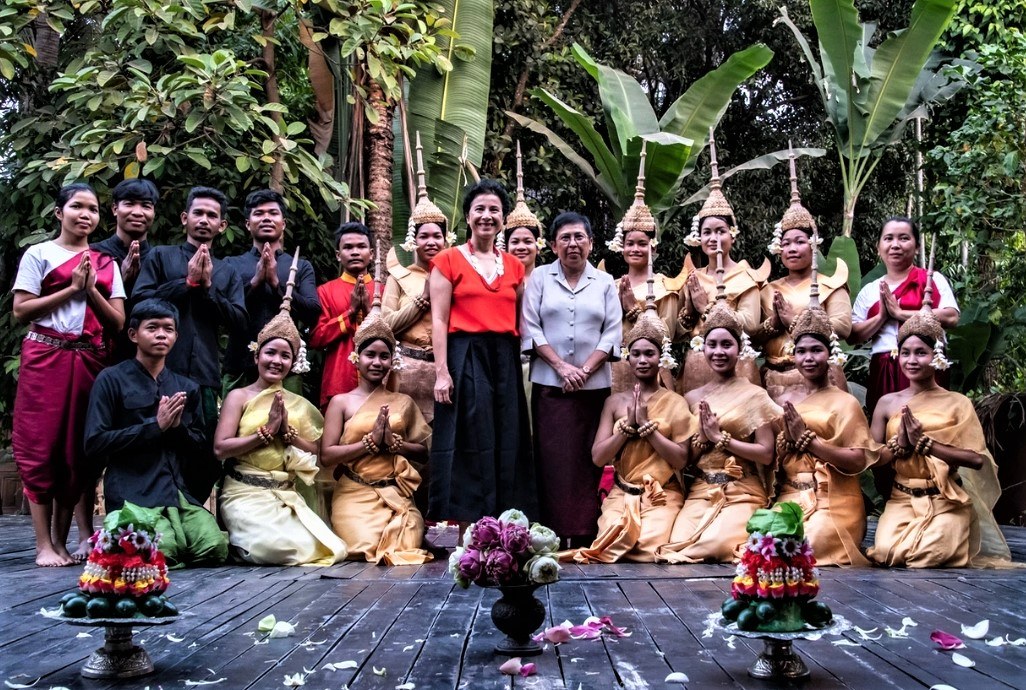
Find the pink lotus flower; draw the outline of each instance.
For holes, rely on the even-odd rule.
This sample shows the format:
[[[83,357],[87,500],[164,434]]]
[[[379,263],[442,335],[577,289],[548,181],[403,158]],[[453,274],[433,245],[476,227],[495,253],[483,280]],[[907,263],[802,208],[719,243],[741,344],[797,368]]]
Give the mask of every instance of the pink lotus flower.
[[[531,539],[530,532],[526,529],[516,524],[508,524],[503,526],[500,535],[500,543],[503,549],[514,555],[519,555],[527,552],[531,545]]]
[[[935,642],[944,650],[952,650],[965,648],[963,641],[955,635],[939,630],[934,630],[929,638]]]
[[[502,531],[502,525],[493,517],[486,516],[479,519],[471,528],[472,546],[477,549],[482,550],[498,545]]]
[[[460,575],[470,581],[477,581],[482,575],[484,571],[484,563],[481,557],[481,553],[475,549],[467,549],[460,558],[457,565]]]
[[[507,552],[499,548],[495,548],[488,552],[485,560],[484,569],[486,575],[494,582],[500,584],[505,584],[511,582],[517,571],[517,563],[515,558]]]

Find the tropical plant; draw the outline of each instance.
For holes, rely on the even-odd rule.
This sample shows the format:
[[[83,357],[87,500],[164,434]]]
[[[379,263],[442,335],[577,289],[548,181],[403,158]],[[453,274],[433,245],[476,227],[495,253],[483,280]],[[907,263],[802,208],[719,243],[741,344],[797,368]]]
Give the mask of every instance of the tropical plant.
[[[342,59],[351,61],[350,79],[358,100],[362,104],[366,138],[367,174],[366,198],[373,204],[367,215],[367,224],[379,242],[390,243],[392,235],[392,177],[394,146],[393,118],[403,94],[404,82],[415,77],[417,68],[432,67],[447,73],[453,65],[437,40],[443,37],[453,40],[459,37],[449,28],[452,20],[440,16],[436,7],[420,0],[405,2],[393,0],[313,0],[328,23],[314,32],[310,38],[317,42],[332,37],[341,42],[339,53]],[[361,151],[352,151],[350,155],[362,155]]]
[[[954,95],[963,85],[968,63],[960,62],[957,67],[933,51],[952,17],[956,0],[916,0],[908,28],[891,34],[876,49],[871,45],[876,29],[876,23],[860,23],[853,0],[810,0],[813,21],[818,35],[818,51],[814,52],[809,41],[792,21],[784,7],[778,20],[792,32],[810,68],[814,82],[832,128],[841,168],[844,197],[843,236],[851,238],[858,195],[872,176],[887,147],[899,142],[908,123],[928,114],[930,108]]]
[[[576,60],[597,83],[605,117],[606,137],[601,135],[587,116],[544,88],[534,89],[531,93],[546,105],[578,139],[579,146],[590,156],[594,166],[578,151],[542,122],[510,112],[506,114],[523,126],[541,134],[603,192],[617,217],[621,217],[633,199],[642,141],[647,142],[646,179],[646,201],[654,212],[666,211],[672,205],[682,181],[694,168],[709,131],[723,115],[735,90],[772,59],[773,52],[760,43],[734,54],[716,69],[701,78],[671,104],[661,118],[657,117],[642,86],[623,71],[596,62],[578,43],[572,49]]]

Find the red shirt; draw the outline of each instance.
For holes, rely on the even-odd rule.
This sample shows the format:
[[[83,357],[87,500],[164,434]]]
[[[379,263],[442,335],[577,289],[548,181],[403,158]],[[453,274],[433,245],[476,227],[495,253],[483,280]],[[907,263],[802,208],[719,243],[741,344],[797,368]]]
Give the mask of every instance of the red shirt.
[[[459,247],[452,247],[441,252],[432,259],[432,267],[437,269],[452,285],[452,293],[448,333],[500,333],[518,336],[517,291],[524,284],[525,270],[519,260],[505,252],[499,252],[505,272],[489,283],[476,271]]]
[[[323,370],[320,400],[322,410],[333,396],[353,390],[358,385],[358,372],[356,366],[348,359],[354,348],[353,337],[360,323],[351,323],[349,319],[352,292],[356,285],[356,278],[344,272],[341,277],[319,286],[316,291],[322,308],[316,324],[310,333],[309,344],[310,348],[327,349]],[[365,275],[365,282],[368,286],[368,295],[373,292],[371,276]]]

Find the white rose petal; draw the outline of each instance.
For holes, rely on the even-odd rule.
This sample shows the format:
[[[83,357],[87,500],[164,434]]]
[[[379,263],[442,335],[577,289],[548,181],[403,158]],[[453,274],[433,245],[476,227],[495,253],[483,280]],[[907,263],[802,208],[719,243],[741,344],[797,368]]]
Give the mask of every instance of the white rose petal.
[[[951,657],[953,662],[958,665],[965,668],[971,668],[976,665],[974,661],[963,655],[959,653],[955,652]]]
[[[269,637],[273,639],[288,637],[295,634],[295,626],[290,623],[283,621],[279,621],[275,623],[270,632]]]
[[[986,644],[993,647],[999,647],[1007,644],[1006,640],[1001,637],[996,637],[986,641]]]
[[[931,686],[929,690],[958,690],[952,686],[944,684],[937,684],[932,686]]]
[[[673,672],[666,676],[664,680],[665,683],[677,683],[684,684],[689,682],[689,679],[687,675],[681,672]]]
[[[989,630],[989,619],[985,619],[974,625],[970,626],[962,625],[961,628],[963,635],[972,639],[981,639],[985,637]]]

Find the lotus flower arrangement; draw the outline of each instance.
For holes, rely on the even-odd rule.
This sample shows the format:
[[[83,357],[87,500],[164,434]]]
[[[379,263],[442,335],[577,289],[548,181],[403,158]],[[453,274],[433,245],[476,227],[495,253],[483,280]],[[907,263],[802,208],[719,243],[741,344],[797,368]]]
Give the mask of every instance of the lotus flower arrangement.
[[[449,558],[449,571],[460,586],[467,588],[472,584],[483,586],[547,585],[558,581],[560,567],[554,556],[560,540],[553,530],[538,523],[531,523],[525,514],[515,508],[504,512],[497,518],[487,516],[470,525],[465,532],[462,546],[457,548]]]

